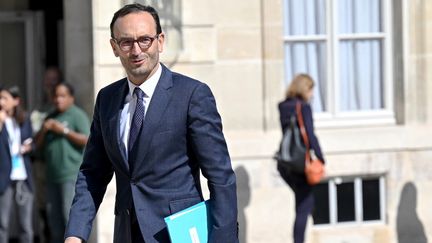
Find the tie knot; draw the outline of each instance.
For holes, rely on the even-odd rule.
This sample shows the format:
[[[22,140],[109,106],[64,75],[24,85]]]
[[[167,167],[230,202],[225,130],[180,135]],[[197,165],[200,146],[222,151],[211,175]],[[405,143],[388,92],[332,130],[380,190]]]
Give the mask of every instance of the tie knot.
[[[139,88],[137,86],[134,90],[135,95],[136,95],[139,100],[142,100],[144,96],[144,92]]]

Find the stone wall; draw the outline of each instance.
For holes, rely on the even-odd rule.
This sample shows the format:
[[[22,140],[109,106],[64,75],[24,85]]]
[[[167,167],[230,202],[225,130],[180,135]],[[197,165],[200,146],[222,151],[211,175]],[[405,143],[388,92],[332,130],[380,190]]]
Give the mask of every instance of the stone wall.
[[[250,243],[290,242],[294,209],[292,193],[279,177],[271,157],[277,147],[281,136],[276,105],[283,96],[283,49],[282,26],[282,0],[243,0],[224,3],[216,0],[194,1],[181,1],[180,28],[167,32],[167,48],[162,56],[163,62],[175,70],[208,83],[214,92],[219,110],[222,116],[226,138],[238,180],[240,235]],[[396,86],[403,88],[403,103],[394,102],[405,107],[395,107],[397,115],[402,117],[400,124],[344,127],[318,127],[317,133],[326,156],[328,177],[348,175],[384,174],[386,183],[386,217],[384,223],[325,227],[315,227],[309,222],[307,238],[309,243],[332,242],[402,242],[397,233],[402,230],[398,224],[399,209],[405,186],[412,182],[414,186],[408,195],[415,206],[411,214],[413,222],[420,222],[428,239],[432,239],[432,217],[430,207],[432,199],[429,195],[432,185],[431,171],[429,164],[432,159],[431,121],[432,111],[432,82],[429,67],[432,48],[430,38],[432,19],[432,2],[425,0],[399,0],[402,13],[403,63],[402,81]],[[100,0],[93,0],[93,29],[94,79],[95,93],[102,87],[125,76],[119,61],[113,56],[109,43],[109,23],[113,14],[121,4],[119,0],[108,3]],[[111,242],[112,238],[115,185],[111,183],[98,215],[99,223],[97,228],[99,242]]]

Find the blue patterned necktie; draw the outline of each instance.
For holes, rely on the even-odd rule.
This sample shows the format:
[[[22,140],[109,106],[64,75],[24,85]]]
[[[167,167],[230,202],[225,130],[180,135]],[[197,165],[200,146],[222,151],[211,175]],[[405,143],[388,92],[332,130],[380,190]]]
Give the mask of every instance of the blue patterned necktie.
[[[144,119],[144,115],[145,111],[143,101],[144,93],[140,88],[136,87],[134,91],[135,96],[136,94],[137,100],[135,111],[132,118],[132,121],[130,129],[128,145],[128,148],[129,154],[135,144],[141,128]]]

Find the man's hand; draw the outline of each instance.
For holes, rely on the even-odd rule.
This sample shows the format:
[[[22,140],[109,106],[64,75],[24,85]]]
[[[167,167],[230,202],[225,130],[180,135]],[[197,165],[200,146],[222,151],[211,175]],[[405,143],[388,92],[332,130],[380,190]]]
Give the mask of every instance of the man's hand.
[[[80,238],[74,237],[69,237],[65,239],[65,243],[82,243],[82,240]]]
[[[2,129],[4,124],[7,117],[7,113],[3,110],[0,109],[0,132]]]
[[[46,131],[51,131],[58,134],[63,134],[63,133],[65,126],[65,125],[58,121],[54,119],[48,119],[44,122],[43,127],[45,130]]]
[[[32,150],[32,146],[33,140],[32,138],[29,138],[25,140],[24,141],[21,146],[20,151],[21,154],[25,154],[31,151]]]
[[[0,109],[0,123],[4,123],[7,117],[7,115],[6,111]]]

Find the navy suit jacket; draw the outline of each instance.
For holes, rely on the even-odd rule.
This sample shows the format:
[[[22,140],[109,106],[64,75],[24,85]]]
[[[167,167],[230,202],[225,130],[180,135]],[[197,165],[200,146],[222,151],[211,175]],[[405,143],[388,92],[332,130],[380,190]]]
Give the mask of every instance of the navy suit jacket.
[[[133,170],[129,168],[126,151],[119,135],[120,114],[129,88],[126,79],[120,80],[102,89],[97,96],[89,140],[85,150],[83,163],[77,178],[76,191],[65,236],[75,236],[87,240],[91,230],[92,222],[114,172],[116,176],[116,191],[114,242],[126,243],[130,237],[130,222],[129,209],[133,205],[145,243],[160,242],[170,242],[163,218],[199,202],[203,200],[199,177],[200,170],[207,179],[210,192],[210,211],[213,222],[210,234],[210,242],[238,242],[237,233],[237,213],[236,182],[225,140],[222,131],[221,119],[216,108],[215,100],[208,86],[198,81],[171,71],[162,65],[162,73],[148,108],[138,140],[139,151],[135,158]]]
[[[10,174],[12,169],[11,155],[9,145],[9,135],[4,124],[0,132],[0,194],[2,194],[10,184],[11,182],[10,178]],[[25,168],[27,173],[27,179],[26,181],[31,191],[33,191],[33,184],[31,168],[31,161],[29,153],[23,155]],[[20,127],[21,137],[21,142],[25,141],[26,139],[31,138],[33,134],[30,120],[26,119]]]

